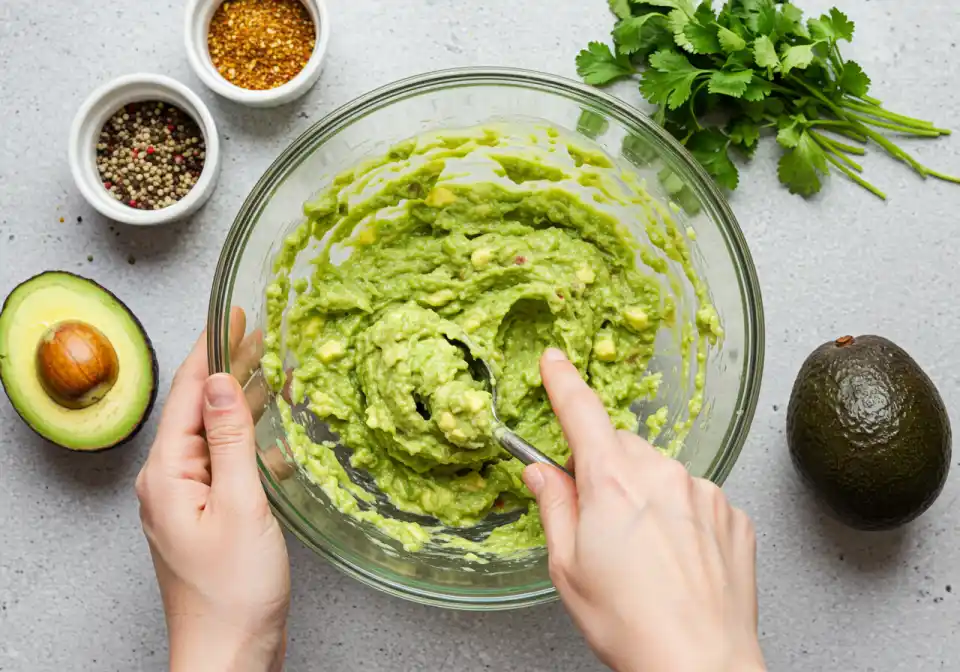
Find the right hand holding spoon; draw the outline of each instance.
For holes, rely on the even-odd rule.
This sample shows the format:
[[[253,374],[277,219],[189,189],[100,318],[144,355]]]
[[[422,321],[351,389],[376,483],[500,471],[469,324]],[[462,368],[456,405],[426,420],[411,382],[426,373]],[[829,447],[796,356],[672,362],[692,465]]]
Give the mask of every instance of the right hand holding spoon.
[[[719,487],[706,480],[691,477],[681,463],[664,456],[637,435],[614,429],[602,404],[561,351],[550,348],[541,359],[542,379],[574,456],[576,482],[553,467],[537,464],[526,467],[523,480],[536,496],[547,539],[550,574],[572,618],[602,662],[619,672],[757,672],[765,669],[757,637],[757,608],[755,574],[756,541],[753,526],[746,514],[730,505]]]

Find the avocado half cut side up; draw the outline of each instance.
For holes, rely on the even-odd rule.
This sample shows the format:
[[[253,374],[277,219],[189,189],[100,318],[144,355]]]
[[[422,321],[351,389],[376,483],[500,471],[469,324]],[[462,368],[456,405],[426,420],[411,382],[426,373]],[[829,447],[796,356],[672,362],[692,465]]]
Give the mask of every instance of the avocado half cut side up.
[[[62,271],[48,271],[23,282],[10,293],[0,310],[0,381],[16,412],[37,434],[57,445],[76,452],[96,452],[119,446],[135,436],[148,418],[157,396],[158,364],[152,344],[140,322],[120,299],[92,280]]]
[[[941,492],[950,468],[952,447],[950,422],[941,396],[929,377],[906,351],[883,337],[867,335],[855,337],[846,336],[819,346],[802,365],[793,388],[787,414],[787,438],[792,460],[800,475],[837,519],[852,527],[865,530],[891,529],[909,522],[929,508]]]

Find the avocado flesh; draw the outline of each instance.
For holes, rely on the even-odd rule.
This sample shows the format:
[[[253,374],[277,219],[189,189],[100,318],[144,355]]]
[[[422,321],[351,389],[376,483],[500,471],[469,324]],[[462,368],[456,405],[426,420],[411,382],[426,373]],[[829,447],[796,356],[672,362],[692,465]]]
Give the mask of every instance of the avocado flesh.
[[[92,452],[117,446],[132,438],[143,425],[152,409],[157,394],[157,363],[152,345],[138,320],[120,300],[95,282],[66,272],[52,271],[31,278],[15,288],[7,298],[0,313],[0,380],[14,408],[28,425],[41,436],[58,445],[75,451]],[[47,328],[70,320],[84,322],[97,328],[107,337],[118,355],[119,373],[116,382],[98,403],[82,409],[70,409],[59,404],[48,395],[39,377],[36,361],[37,347]]]
[[[944,486],[951,460],[951,429],[945,406],[934,384],[908,353],[890,341],[878,336],[863,336],[826,343],[813,352],[804,363],[795,382],[787,414],[787,439],[796,470],[840,521],[858,529],[875,530],[892,528],[909,522],[929,508]]]

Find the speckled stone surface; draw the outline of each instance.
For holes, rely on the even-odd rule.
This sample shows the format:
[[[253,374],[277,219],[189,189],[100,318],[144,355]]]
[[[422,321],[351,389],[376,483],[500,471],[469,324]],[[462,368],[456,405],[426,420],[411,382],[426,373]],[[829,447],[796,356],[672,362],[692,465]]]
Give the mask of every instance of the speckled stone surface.
[[[612,23],[603,0],[457,2],[453,0],[330,0],[333,32],[325,73],[307,99],[277,111],[255,111],[224,102],[205,90],[189,70],[182,47],[182,3],[1,0],[0,25],[0,295],[37,271],[58,268],[86,274],[118,292],[141,318],[158,348],[164,397],[172,374],[203,326],[207,296],[220,246],[242,199],[278,152],[308,126],[350,98],[403,76],[449,66],[479,64],[520,66],[574,77],[573,56],[588,39],[605,38]],[[773,143],[765,142],[732,201],[753,252],[762,283],[767,319],[767,367],[753,431],[726,489],[733,501],[754,516],[759,534],[759,585],[762,644],[771,670],[903,671],[960,669],[960,509],[960,470],[956,470],[934,508],[904,531],[870,535],[853,533],[823,518],[792,472],[783,436],[784,410],[795,371],[811,348],[842,333],[881,333],[910,350],[938,384],[955,421],[960,395],[958,368],[960,187],[921,181],[903,167],[875,154],[866,160],[871,178],[891,195],[886,205],[839,178],[830,182],[820,197],[805,202],[777,185]],[[152,568],[139,526],[132,481],[147,451],[158,414],[136,442],[124,449],[96,456],[74,456],[38,440],[22,425],[4,397],[0,406],[0,671],[161,670],[165,663],[165,631]],[[600,670],[559,605],[505,614],[479,615],[431,610],[381,595],[346,578],[291,541],[294,583],[288,670],[362,670]],[[110,78],[133,71],[163,72],[189,84],[210,104],[219,124],[226,154],[219,189],[205,209],[189,223],[144,231],[115,225],[92,213],[75,191],[65,158],[71,115],[91,89]],[[960,6],[947,0],[907,3],[895,0],[838,1],[859,25],[856,46],[847,50],[874,77],[874,92],[893,108],[960,128],[960,49],[955,45]],[[960,139],[910,144],[921,157],[944,170],[960,174]],[[627,101],[641,102],[637,90],[627,85],[616,89]],[[830,6],[821,0],[799,3],[816,12]]]

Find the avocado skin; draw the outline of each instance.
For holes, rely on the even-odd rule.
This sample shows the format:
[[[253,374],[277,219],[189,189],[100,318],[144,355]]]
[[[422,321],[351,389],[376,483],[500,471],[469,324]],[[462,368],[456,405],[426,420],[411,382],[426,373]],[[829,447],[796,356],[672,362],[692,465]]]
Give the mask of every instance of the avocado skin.
[[[137,327],[144,340],[151,357],[152,380],[150,397],[140,421],[134,429],[114,443],[95,449],[79,451],[61,445],[45,436],[30,424],[15,404],[10,404],[23,423],[33,431],[36,435],[55,446],[74,454],[98,454],[122,446],[137,436],[150,416],[158,395],[159,368],[155,349],[151,340],[139,319],[129,308],[125,303],[109,290],[93,280],[68,271],[56,270],[48,270],[32,276],[18,285],[8,295],[0,308],[0,314],[8,308],[8,303],[17,289],[48,274],[53,273],[70,276],[78,280],[92,284],[115,300],[125,309]],[[0,375],[0,387],[5,388],[5,383]]]
[[[787,413],[787,438],[792,460],[799,474],[840,521],[861,530],[890,530],[914,519],[928,509],[943,489],[951,462],[952,444],[949,418],[939,392],[924,371],[903,349],[885,338],[865,334],[842,346],[843,338],[820,346],[805,360],[795,382]]]

